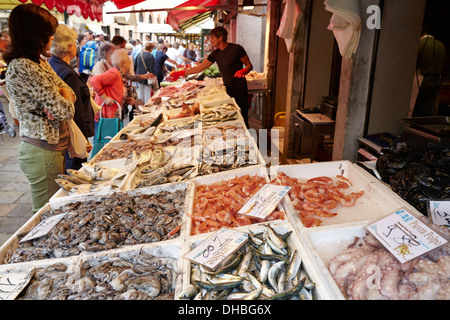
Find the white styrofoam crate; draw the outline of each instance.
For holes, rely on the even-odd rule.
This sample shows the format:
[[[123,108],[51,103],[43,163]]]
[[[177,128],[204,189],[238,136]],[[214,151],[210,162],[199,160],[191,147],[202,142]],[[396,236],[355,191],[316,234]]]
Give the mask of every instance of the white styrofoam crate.
[[[226,98],[228,99],[218,100],[213,100],[204,102],[200,104],[200,108],[201,112],[209,111],[213,111],[218,109],[218,108],[224,104],[230,104],[234,105],[235,110],[240,110],[240,108],[237,104],[234,98]]]
[[[314,265],[323,282],[327,285],[329,291],[333,293],[332,299],[344,300],[346,298],[339,288],[328,269],[329,262],[335,257],[348,248],[349,245],[353,243],[356,237],[362,238],[369,233],[365,228],[377,220],[370,220],[366,221],[357,221],[335,226],[331,225],[318,228],[311,228],[302,232],[300,238],[307,253]],[[405,209],[413,216],[419,220],[422,214],[409,205],[402,208],[398,208],[388,214],[389,215],[398,211],[398,209]]]
[[[30,274],[30,280],[33,279],[35,272],[46,268],[56,264],[60,265],[65,265],[67,268],[65,272],[69,273],[75,271],[78,264],[79,257],[67,257],[69,258],[51,259],[36,261],[32,261],[14,264],[0,265],[0,277],[3,281],[6,278],[12,277],[16,274]],[[13,282],[13,286],[4,287],[5,283],[0,284],[1,289],[15,289],[14,292],[9,291],[10,297],[6,298],[9,300],[17,299],[17,298],[22,292],[26,292],[27,288],[31,281],[26,284],[18,283]],[[6,294],[8,292],[2,291],[2,294]],[[20,292],[18,286],[22,287],[22,291],[21,289]]]
[[[345,160],[341,161],[324,162],[307,164],[286,165],[274,166],[270,167],[269,172],[270,178],[274,179],[278,172],[282,172],[291,177],[299,179],[303,182],[308,179],[320,176],[327,176],[333,179],[337,175],[342,175],[351,181],[352,186],[343,193],[364,191],[363,196],[358,199],[353,207],[342,207],[341,205],[332,212],[337,212],[337,216],[325,218],[318,217],[324,222],[318,228],[331,225],[337,225],[361,221],[376,221],[396,211],[400,208],[405,207],[418,214],[418,212],[382,183],[355,164]],[[286,210],[291,211],[295,219],[293,223],[298,229],[300,233],[308,229],[301,223],[300,218],[289,197],[286,197],[282,200]]]
[[[67,266],[67,270],[63,272],[69,277],[80,273],[80,271],[88,269],[99,264],[119,258],[132,262],[133,257],[141,253],[145,253],[160,258],[170,258],[171,264],[167,265],[175,271],[177,275],[173,282],[175,289],[174,296],[176,297],[180,295],[182,287],[182,272],[183,264],[180,256],[185,244],[184,239],[175,239],[159,243],[143,244],[119,248],[107,251],[91,253],[92,252],[84,252],[77,256],[65,258],[40,260],[6,265],[0,265],[0,276],[6,276],[13,273],[30,272],[34,270],[42,269],[57,264],[63,264]]]
[[[79,260],[82,265],[94,266],[115,257],[119,257],[127,260],[141,253],[141,252],[152,255],[156,257],[175,259],[172,265],[167,265],[177,272],[177,276],[174,285],[175,285],[174,300],[181,294],[183,274],[183,262],[181,258],[181,254],[184,250],[185,244],[185,237],[181,238],[169,240],[159,243],[142,244],[119,248],[107,251],[91,253],[89,252],[82,252]]]
[[[193,179],[195,186],[202,185],[210,185],[217,182],[229,180],[238,177],[242,177],[248,175],[252,177],[253,176],[263,177],[267,183],[270,181],[268,176],[266,167],[263,165],[255,165],[247,167],[213,174],[201,176],[197,177]],[[284,208],[284,206],[281,202],[278,207],[278,210],[285,212],[285,216],[283,221],[292,221],[293,217],[292,217],[290,212]],[[192,235],[192,219],[187,219],[187,235]],[[195,191],[194,195],[193,204],[195,201]],[[254,224],[265,223],[263,222],[259,222]],[[192,207],[192,212],[194,210]]]
[[[330,292],[328,286],[322,282],[321,278],[317,272],[315,266],[310,259],[291,223],[279,220],[270,222],[270,226],[277,232],[281,234],[291,231],[292,232],[288,239],[288,242],[291,248],[293,248],[299,252],[302,259],[302,266],[307,273],[310,279],[316,285],[313,294],[314,298],[320,300],[330,300],[333,296],[333,292]],[[201,244],[204,240],[208,239],[212,234],[200,234],[202,235],[191,236],[186,242],[184,251],[182,254],[183,257],[197,246]],[[190,279],[191,271],[191,261],[185,258],[183,260],[183,275],[184,273],[182,288],[183,286],[183,291],[187,289],[191,281]],[[268,224],[266,223],[257,224],[240,227],[233,229],[246,233],[250,232],[257,233],[265,230],[264,224]]]
[[[31,231],[36,226],[41,222],[41,216],[47,211],[53,209],[57,209],[66,204],[77,202],[84,202],[88,200],[101,200],[106,196],[111,195],[116,192],[107,192],[107,193],[75,198],[68,197],[60,198],[55,198],[50,201],[34,215],[20,228],[0,247],[0,265],[4,263],[5,258],[8,252],[18,247],[20,239]],[[180,233],[177,239],[183,239],[186,237],[187,223],[187,216],[189,216],[192,211],[193,202],[194,184],[190,182],[179,182],[177,183],[173,183],[145,188],[138,189],[122,192],[132,196],[140,194],[156,194],[163,191],[176,192],[174,191],[185,190],[186,193],[183,206]],[[121,245],[121,247],[125,247],[127,245]]]
[[[214,101],[218,101],[231,98],[230,97],[224,90],[224,92],[208,95],[199,95],[197,98],[197,100],[200,104],[205,103],[210,103]]]

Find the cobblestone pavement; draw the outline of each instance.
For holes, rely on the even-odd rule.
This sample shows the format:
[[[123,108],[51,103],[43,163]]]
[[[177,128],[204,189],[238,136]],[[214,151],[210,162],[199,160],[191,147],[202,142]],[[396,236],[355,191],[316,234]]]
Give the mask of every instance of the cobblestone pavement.
[[[0,147],[0,247],[7,240],[23,225],[32,217],[32,203],[29,183],[19,166],[17,155],[18,148],[21,141],[18,135],[18,129],[16,126],[16,137],[11,138],[7,133],[0,135],[0,142],[5,141]],[[14,124],[13,120],[8,110],[8,103],[2,94],[0,101],[7,116],[8,124]]]

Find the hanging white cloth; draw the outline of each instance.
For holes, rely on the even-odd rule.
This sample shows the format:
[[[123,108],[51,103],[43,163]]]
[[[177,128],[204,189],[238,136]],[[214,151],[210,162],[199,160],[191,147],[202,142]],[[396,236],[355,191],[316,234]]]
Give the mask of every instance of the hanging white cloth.
[[[288,52],[291,52],[293,48],[292,43],[293,45],[293,41],[299,22],[303,15],[299,5],[296,0],[283,0],[285,6],[278,30],[276,34],[280,37],[285,39],[286,44]]]
[[[360,39],[361,29],[361,9],[359,0],[325,0],[324,3],[326,11],[333,12],[328,29],[332,31],[338,44],[340,52],[343,57],[350,58],[356,53]]]

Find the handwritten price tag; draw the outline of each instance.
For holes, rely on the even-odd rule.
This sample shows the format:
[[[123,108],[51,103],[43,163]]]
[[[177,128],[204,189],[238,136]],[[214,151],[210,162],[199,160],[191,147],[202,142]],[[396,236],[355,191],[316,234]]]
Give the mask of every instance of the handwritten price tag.
[[[367,230],[371,233],[402,263],[406,262],[438,247],[446,243],[446,240],[412,215],[407,211],[402,209],[368,226]]]
[[[20,240],[20,243],[44,236],[45,235],[63,218],[66,213],[63,213],[58,215],[52,216],[42,221],[28,233],[25,237]]]
[[[0,300],[14,300],[20,293],[28,284],[35,272],[35,268],[34,267],[28,271],[20,272],[16,272],[4,274],[0,274]]]
[[[238,213],[254,217],[260,219],[264,219],[272,213],[284,196],[288,193],[291,188],[283,186],[268,184],[266,184],[238,211]]]
[[[248,239],[248,234],[231,229],[223,228],[213,235],[187,254],[186,253],[185,258],[213,270],[230,255],[240,248]]]
[[[435,225],[444,226],[450,229],[450,201],[438,200],[431,200],[430,199],[428,208],[428,212],[429,218],[430,216],[432,220]]]

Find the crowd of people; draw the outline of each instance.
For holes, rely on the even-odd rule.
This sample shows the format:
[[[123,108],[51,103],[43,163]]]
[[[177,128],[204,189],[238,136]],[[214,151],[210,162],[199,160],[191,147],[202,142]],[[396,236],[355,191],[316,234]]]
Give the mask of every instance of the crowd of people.
[[[227,31],[222,27],[217,27],[210,32],[214,51],[206,50],[204,60],[195,44],[169,43],[159,38],[157,43],[151,42],[148,35],[143,43],[137,39],[128,39],[116,34],[111,40],[107,35],[86,30],[82,35],[65,24],[59,24],[57,20],[48,10],[31,3],[17,5],[12,11],[8,20],[8,29],[0,39],[0,51],[6,66],[6,88],[14,110],[13,116],[19,125],[19,134],[22,140],[18,153],[19,164],[30,184],[34,213],[41,209],[59,188],[55,180],[69,169],[79,170],[88,158],[72,158],[67,151],[72,141],[70,130],[74,121],[87,141],[94,136],[94,149],[87,143],[87,149],[94,154],[99,118],[123,118],[127,112],[131,118],[134,106],[147,102],[160,85],[167,73],[171,72],[171,79],[201,71],[217,62],[222,74],[227,91],[239,104],[246,122],[247,98],[247,86],[244,75],[253,69],[244,48],[227,42]]]
[[[33,212],[37,212],[60,187],[54,180],[69,169],[78,170],[87,159],[71,158],[67,151],[70,140],[68,121],[74,121],[87,140],[95,136],[100,112],[107,117],[124,117],[133,107],[138,99],[145,103],[163,80],[165,74],[185,63],[194,63],[199,59],[189,51],[189,59],[184,56],[185,45],[176,43],[172,45],[160,39],[157,43],[152,43],[148,36],[143,44],[138,40],[127,40],[118,34],[110,39],[107,35],[93,32],[88,30],[81,34],[64,24],[60,24],[48,10],[30,3],[16,6],[12,11],[8,20],[8,29],[2,31],[0,47],[2,63],[1,67],[5,68],[6,90],[13,106],[13,116],[19,125],[19,134],[22,140],[18,150],[19,165],[30,183],[33,206]],[[94,44],[93,67],[81,70],[81,65],[86,68],[87,59],[82,53],[88,44]],[[173,55],[173,48],[178,48],[179,55]],[[118,114],[117,110],[120,104],[123,114]]]

